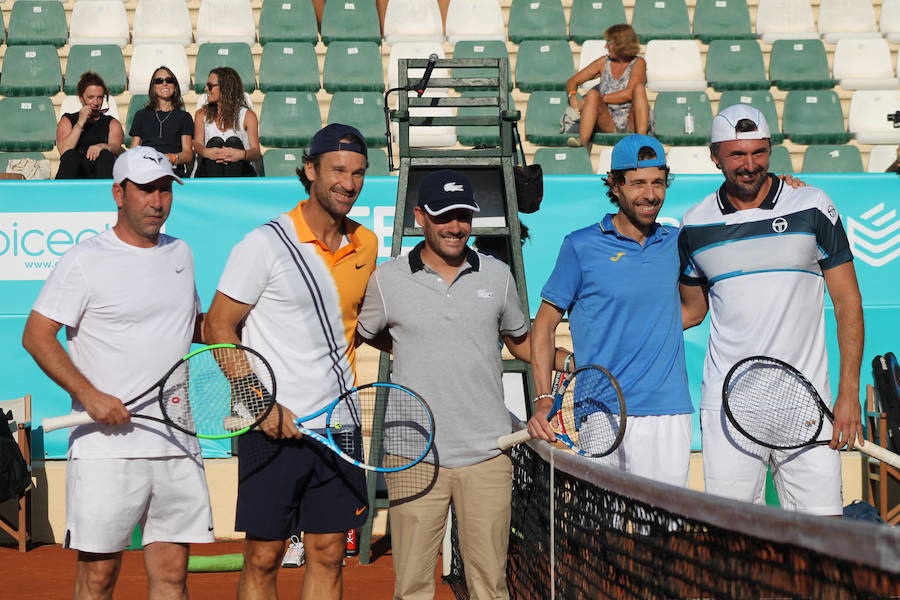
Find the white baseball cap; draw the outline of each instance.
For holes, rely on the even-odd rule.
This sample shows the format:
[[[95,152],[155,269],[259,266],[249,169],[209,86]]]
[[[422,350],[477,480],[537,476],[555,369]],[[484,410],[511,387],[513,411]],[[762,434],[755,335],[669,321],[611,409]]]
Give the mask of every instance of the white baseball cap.
[[[714,118],[712,123],[710,143],[714,143],[737,140],[754,140],[771,138],[770,130],[765,117],[757,108],[744,104],[737,104],[728,107],[723,110]],[[737,123],[744,119],[750,120],[756,124],[756,131],[738,132],[736,128]]]
[[[122,184],[126,179],[138,184],[145,184],[163,177],[171,177],[180,184],[184,182],[174,173],[171,163],[167,157],[153,148],[146,146],[138,146],[124,152],[116,159],[113,169],[113,178],[116,183]]]

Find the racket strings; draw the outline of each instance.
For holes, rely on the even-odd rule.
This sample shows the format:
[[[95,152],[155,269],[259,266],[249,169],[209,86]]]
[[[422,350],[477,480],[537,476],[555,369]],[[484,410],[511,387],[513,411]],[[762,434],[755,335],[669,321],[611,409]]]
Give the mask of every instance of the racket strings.
[[[607,454],[618,441],[622,426],[620,415],[620,397],[617,389],[603,371],[595,368],[588,368],[578,372],[567,380],[560,411],[562,431],[570,438],[577,449],[590,456],[601,456]]]

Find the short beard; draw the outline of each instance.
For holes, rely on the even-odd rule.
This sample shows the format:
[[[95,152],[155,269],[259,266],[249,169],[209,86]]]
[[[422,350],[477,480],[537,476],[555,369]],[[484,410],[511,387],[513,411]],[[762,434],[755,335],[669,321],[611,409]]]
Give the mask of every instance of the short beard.
[[[736,181],[730,181],[726,178],[726,189],[729,194],[743,200],[751,200],[755,199],[760,190],[765,184],[767,180],[767,173],[763,173],[756,183],[755,183],[750,186],[744,185]]]

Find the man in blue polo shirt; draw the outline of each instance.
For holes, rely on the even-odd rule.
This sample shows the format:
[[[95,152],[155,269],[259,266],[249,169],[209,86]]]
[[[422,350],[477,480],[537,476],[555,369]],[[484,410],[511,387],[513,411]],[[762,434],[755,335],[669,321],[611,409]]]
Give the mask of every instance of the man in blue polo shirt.
[[[656,223],[670,179],[663,147],[654,137],[630,134],[613,147],[611,169],[606,180],[610,200],[618,207],[618,213],[606,215],[601,222],[573,232],[565,237],[554,269],[541,294],[543,300],[533,324],[532,343],[533,370],[537,394],[534,413],[527,426],[534,437],[551,441],[556,439],[547,418],[552,403],[551,380],[556,328],[567,311],[577,364],[606,366],[617,378],[625,396],[629,417],[624,439],[618,449],[602,460],[607,464],[635,474],[686,487],[690,455],[692,406],[688,389],[682,333],[681,305],[677,289],[679,264],[677,228]]]

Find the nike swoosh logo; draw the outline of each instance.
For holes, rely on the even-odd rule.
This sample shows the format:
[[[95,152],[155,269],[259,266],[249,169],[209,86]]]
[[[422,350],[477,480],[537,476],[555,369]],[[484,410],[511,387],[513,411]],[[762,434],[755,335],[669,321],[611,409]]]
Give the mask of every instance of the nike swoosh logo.
[[[213,531],[214,529],[214,527],[213,526],[209,526],[208,529],[208,531]]]
[[[367,506],[363,506],[363,507],[356,509],[355,508],[355,512],[356,516],[360,516],[361,514],[367,510]]]
[[[177,268],[176,266],[175,271],[175,272],[180,274],[180,273],[184,271],[185,267],[183,267]]]
[[[358,270],[366,266],[365,264],[358,264],[354,266]]]

